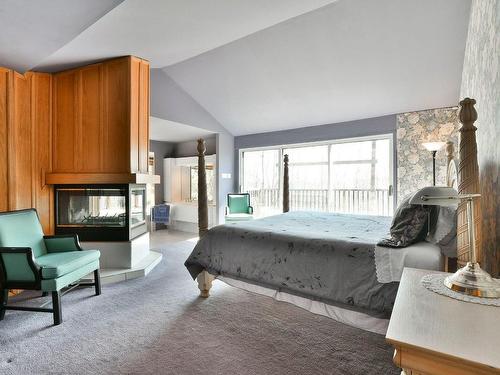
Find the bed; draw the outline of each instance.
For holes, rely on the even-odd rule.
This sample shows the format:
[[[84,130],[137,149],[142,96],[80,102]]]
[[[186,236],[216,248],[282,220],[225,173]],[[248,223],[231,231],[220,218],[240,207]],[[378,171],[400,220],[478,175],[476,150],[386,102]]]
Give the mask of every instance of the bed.
[[[442,271],[444,262],[439,246],[428,243],[418,243],[402,249],[390,249],[378,247],[377,242],[388,232],[392,219],[388,217],[353,215],[313,212],[288,212],[288,158],[284,158],[284,191],[283,214],[247,222],[232,223],[218,226],[207,231],[203,201],[199,206],[200,239],[185,264],[193,279],[197,279],[201,297],[208,297],[212,282],[216,278],[234,286],[257,293],[271,296],[279,300],[290,302],[314,312],[360,328],[379,333],[385,333],[397,290],[399,279],[405,266]],[[198,150],[200,155],[198,171],[203,170],[204,146],[201,139]],[[198,180],[200,195],[203,199],[203,175]],[[448,154],[448,160],[454,160],[453,155]],[[453,152],[453,147],[448,147],[449,152]]]

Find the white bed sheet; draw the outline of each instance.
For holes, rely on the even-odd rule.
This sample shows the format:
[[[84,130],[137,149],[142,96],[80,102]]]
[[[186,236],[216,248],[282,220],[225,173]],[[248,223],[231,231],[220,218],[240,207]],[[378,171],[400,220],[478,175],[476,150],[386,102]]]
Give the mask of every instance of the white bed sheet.
[[[380,283],[399,282],[401,278],[404,267],[439,271],[443,271],[444,258],[438,245],[427,242],[420,242],[404,248],[392,248],[376,246],[375,251],[375,262],[377,278]]]
[[[228,285],[254,293],[271,297],[278,301],[287,302],[307,310],[313,313],[331,318],[342,323],[368,331],[380,334],[385,335],[389,324],[389,319],[379,318],[359,312],[346,309],[321,302],[312,300],[287,293],[248,283],[238,280],[218,275],[217,279],[222,281]]]
[[[327,304],[323,302],[313,300],[253,284],[222,276],[216,278],[231,286],[258,294],[271,297],[278,301],[287,302],[307,310],[313,313],[331,318],[342,323],[368,331],[385,335],[389,323],[388,319],[379,318],[359,312]],[[403,248],[389,248],[377,246],[375,250],[375,262],[378,282],[385,283],[396,281],[400,281],[404,266],[408,267],[439,271],[443,270],[444,259],[439,246],[426,242],[422,242]]]

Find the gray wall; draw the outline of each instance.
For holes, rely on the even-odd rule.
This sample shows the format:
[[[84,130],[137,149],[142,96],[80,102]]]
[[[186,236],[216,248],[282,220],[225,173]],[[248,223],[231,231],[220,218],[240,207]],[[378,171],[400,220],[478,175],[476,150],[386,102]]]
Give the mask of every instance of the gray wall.
[[[150,151],[155,153],[155,174],[160,176],[160,184],[155,185],[155,204],[163,203],[164,189],[164,184],[163,177],[164,179],[163,168],[163,158],[172,156],[175,148],[175,144],[170,142],[158,141],[150,140]]]
[[[174,157],[189,157],[198,155],[197,148],[197,140],[190,141],[177,143],[176,142],[173,153]],[[205,138],[206,151],[206,155],[211,155],[216,154],[216,136],[209,138]]]
[[[353,121],[287,130],[234,137],[235,151],[234,155],[235,181],[234,188],[236,192],[239,188],[239,150],[247,148],[276,146],[281,145],[323,141],[348,138],[386,134],[392,133],[395,146],[396,124],[396,115],[385,116]],[[394,147],[394,160],[393,173],[394,177],[393,186],[396,187],[397,176],[396,161],[396,147]],[[396,191],[394,196],[397,196]]]
[[[495,277],[500,276],[500,148],[500,71],[498,67],[500,52],[499,36],[500,32],[500,0],[473,0],[471,11],[462,77],[460,98],[470,97],[475,99],[478,118],[476,123],[477,151],[480,178],[481,208],[481,225],[483,229],[481,235],[481,266]]]
[[[202,107],[188,94],[170,77],[162,69],[151,69],[151,115],[162,119],[174,121],[212,131],[216,134],[216,147],[218,175],[217,180],[218,214],[219,223],[223,220],[226,195],[233,191],[234,181],[234,137],[209,113]],[[227,173],[231,174],[231,179],[222,179],[222,173]]]

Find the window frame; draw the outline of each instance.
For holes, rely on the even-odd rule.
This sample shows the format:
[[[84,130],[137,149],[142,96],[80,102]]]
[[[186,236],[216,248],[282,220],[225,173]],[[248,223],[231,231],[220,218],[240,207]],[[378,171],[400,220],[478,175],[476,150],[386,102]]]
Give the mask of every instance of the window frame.
[[[394,133],[385,133],[375,135],[355,137],[344,138],[328,140],[297,143],[245,148],[238,149],[238,164],[239,168],[238,173],[238,188],[242,192],[244,173],[244,153],[254,151],[277,150],[279,151],[279,157],[281,162],[279,164],[279,182],[281,187],[282,181],[282,174],[284,150],[285,149],[318,146],[357,142],[384,140],[389,140],[390,155],[389,156],[389,180],[391,181],[390,188],[394,194],[395,181],[394,164]],[[330,148],[329,146],[328,159],[328,167],[329,177],[331,174],[331,157]],[[338,162],[339,164],[343,164],[345,162]]]

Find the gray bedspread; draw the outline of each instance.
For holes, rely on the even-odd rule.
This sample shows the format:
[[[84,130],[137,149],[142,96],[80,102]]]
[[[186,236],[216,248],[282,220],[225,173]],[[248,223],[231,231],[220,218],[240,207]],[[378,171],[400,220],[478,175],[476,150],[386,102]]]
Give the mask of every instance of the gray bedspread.
[[[397,289],[397,283],[380,284],[377,280],[374,259],[375,244],[388,232],[392,218],[383,217],[310,212],[291,212],[279,215],[251,221],[226,224],[212,228],[197,244],[185,264],[194,279],[203,269],[214,275],[220,275],[344,307],[348,307],[374,315],[385,316],[391,312]]]

